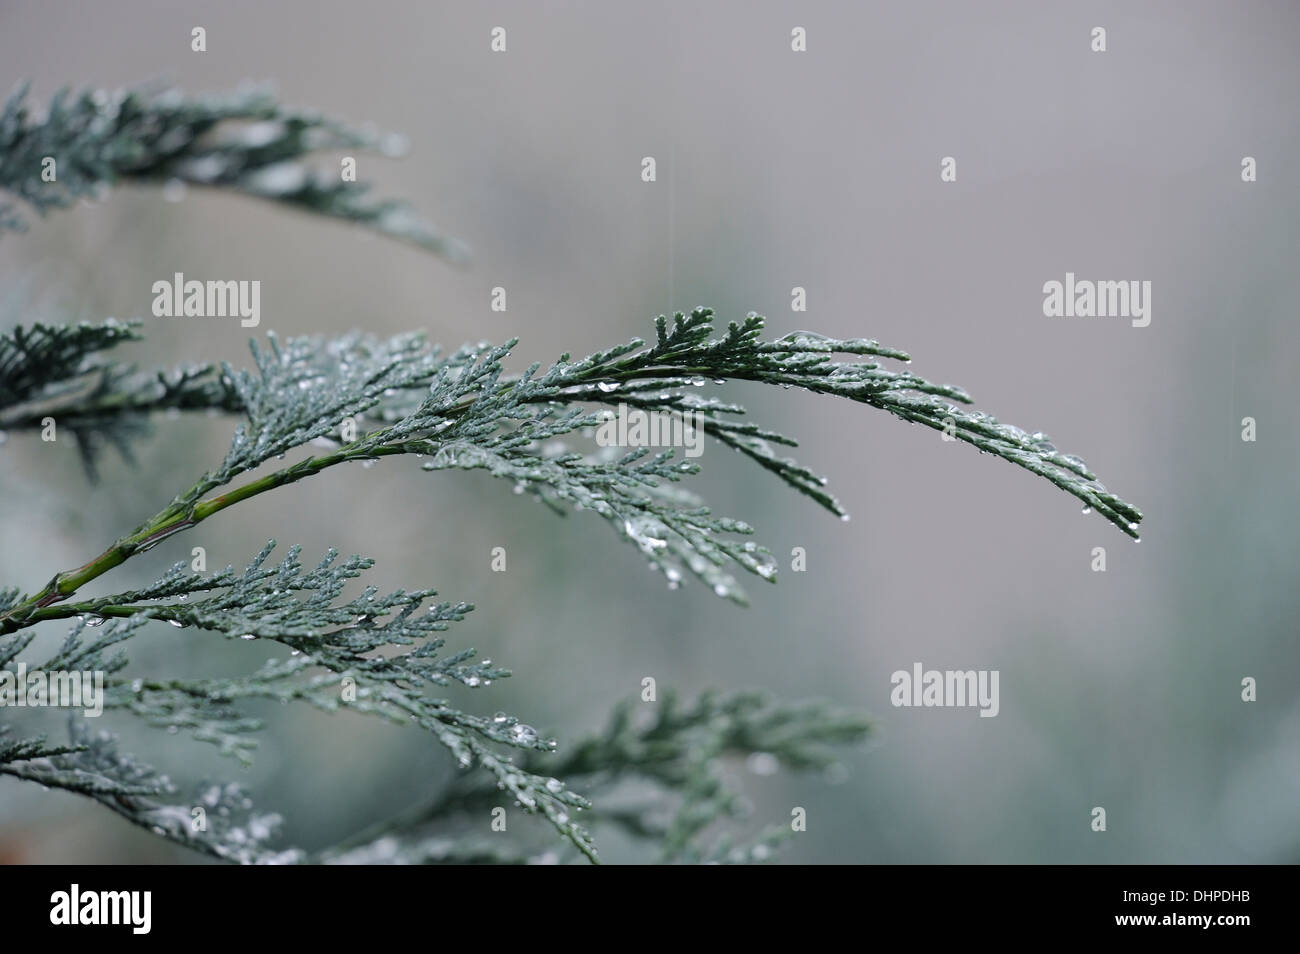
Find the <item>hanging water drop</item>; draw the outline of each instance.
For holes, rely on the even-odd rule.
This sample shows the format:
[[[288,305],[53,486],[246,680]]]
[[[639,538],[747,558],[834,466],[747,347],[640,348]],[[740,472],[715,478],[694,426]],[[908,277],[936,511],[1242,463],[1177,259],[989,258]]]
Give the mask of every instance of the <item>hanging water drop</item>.
[[[531,745],[537,741],[537,733],[534,728],[526,724],[517,724],[511,728],[511,737],[514,742],[524,745]]]
[[[170,178],[164,185],[162,191],[162,196],[164,200],[171,203],[175,203],[183,201],[187,194],[188,188],[186,183],[182,180],[178,178]]]

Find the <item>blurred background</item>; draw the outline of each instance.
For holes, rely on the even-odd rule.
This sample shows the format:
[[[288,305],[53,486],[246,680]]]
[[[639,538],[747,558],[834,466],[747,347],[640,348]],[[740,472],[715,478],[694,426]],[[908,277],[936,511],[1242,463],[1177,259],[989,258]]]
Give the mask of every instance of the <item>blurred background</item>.
[[[717,511],[751,521],[782,563],[779,585],[748,581],[753,607],[739,610],[695,584],[673,592],[593,516],[561,520],[481,473],[427,475],[403,460],[332,472],[241,506],[116,571],[109,586],[141,583],[202,544],[211,568],[246,562],[267,538],[371,555],[384,588],[431,586],[480,608],[448,635],[516,673],[463,702],[479,711],[508,710],[566,741],[592,730],[648,676],[685,693],[762,686],[784,700],[821,697],[873,714],[878,733],[836,779],[749,776],[755,824],[787,822],[792,804],[808,809],[808,827],[784,857],[795,862],[1279,862],[1300,860],[1300,722],[1296,384],[1300,144],[1295,118],[1300,8],[1286,2],[1040,3],[270,3],[250,1],[60,4],[0,2],[0,80],[32,79],[34,103],[60,88],[170,82],[196,93],[273,80],[283,101],[408,135],[406,159],[360,158],[359,175],[381,194],[403,197],[474,253],[465,269],[357,229],[229,195],[126,189],[0,240],[0,322],[144,317],[148,341],[117,352],[145,366],[222,358],[247,362],[247,332],[235,322],[174,322],[150,316],[151,283],[173,276],[261,280],[262,328],[286,334],[423,330],[446,345],[519,336],[512,369],[650,334],[653,315],[708,304],[725,320],[758,310],[775,336],[797,329],[871,338],[911,351],[918,374],[966,386],[982,411],[1051,437],[1147,514],[1140,546],[1042,480],[864,407],[801,393],[727,386],[760,422],[801,438],[800,459],[824,473],[854,519],[844,524],[729,452],[706,448],[700,485]],[[190,742],[107,716],[101,722],[178,778],[232,772],[286,822],[287,841],[317,848],[422,799],[447,767],[430,739],[365,720],[277,708],[254,767],[242,771]],[[0,583],[33,589],[151,514],[225,452],[229,421],[161,418],[135,469],[107,456],[100,485],[88,486],[71,444],[13,434],[0,450]],[[78,798],[0,779],[0,848],[6,861],[117,862],[195,860]],[[912,667],[1001,670],[1001,713],[890,707],[890,673]],[[1044,318],[1042,284],[1070,270],[1081,278],[1152,281],[1152,322]],[[233,673],[255,667],[269,650],[159,628],[131,646],[139,672]],[[605,839],[608,861],[644,858],[632,845]],[[489,572],[492,547],[507,548],[509,572]],[[791,313],[791,287],[807,288],[808,313]],[[1257,158],[1259,182],[1241,182],[1241,157]],[[807,573],[788,572],[794,546],[807,549]],[[641,157],[657,158],[658,182],[641,182]],[[939,182],[943,156],[957,158],[957,182]],[[508,52],[488,51],[494,26],[507,29]],[[1092,27],[1107,28],[1108,52],[1090,51]],[[807,53],[790,52],[792,27],[807,29]],[[1240,701],[1245,676],[1258,679],[1259,702]],[[192,27],[207,29],[207,53],[190,51]],[[1108,832],[1090,831],[1092,807],[1106,808]],[[496,285],[508,289],[506,313],[488,307]],[[1257,418],[1258,441],[1240,440],[1244,416]],[[1096,546],[1107,548],[1107,572],[1090,570]]]

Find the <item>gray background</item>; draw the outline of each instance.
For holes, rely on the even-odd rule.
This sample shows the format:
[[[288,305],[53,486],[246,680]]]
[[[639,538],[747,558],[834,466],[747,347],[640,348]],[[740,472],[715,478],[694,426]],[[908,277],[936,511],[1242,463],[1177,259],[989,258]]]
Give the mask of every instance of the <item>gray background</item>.
[[[718,511],[750,520],[778,556],[805,546],[809,572],[749,584],[754,606],[738,610],[695,584],[673,593],[594,518],[560,520],[482,474],[426,475],[404,461],[337,471],[248,503],[117,572],[114,583],[134,583],[203,544],[213,565],[245,561],[266,538],[375,555],[384,587],[431,585],[481,608],[449,635],[516,671],[467,704],[518,713],[567,740],[593,727],[647,675],[684,690],[765,686],[784,699],[823,696],[877,717],[876,743],[847,757],[848,781],[748,777],[757,826],[805,805],[810,823],[787,858],[823,862],[1294,862],[1300,849],[1295,383],[1297,5],[1280,3],[862,3],[370,3],[5,3],[0,6],[0,81],[31,77],[39,102],[63,84],[116,86],[163,78],[195,93],[273,79],[283,100],[409,135],[407,159],[360,161],[381,194],[404,196],[475,253],[464,270],[365,232],[247,200],[192,191],[180,204],[131,188],[0,241],[3,321],[144,316],[150,340],[129,353],[143,364],[247,356],[239,325],[152,319],[150,284],[173,274],[262,280],[263,330],[287,334],[422,329],[445,344],[520,336],[513,368],[647,334],[653,314],[708,303],[725,319],[759,310],[777,335],[798,327],[910,349],[918,373],[967,386],[979,406],[1085,457],[1109,486],[1148,513],[1140,546],[1035,477],[862,407],[802,393],[728,387],[761,421],[802,439],[801,459],[826,473],[854,519],[845,525],[727,453],[706,449],[702,484]],[[224,451],[229,424],[201,419],[161,420],[135,471],[110,458],[102,485],[88,489],[70,444],[14,435],[0,451],[0,582],[33,588],[147,516]],[[284,711],[243,781],[290,820],[286,835],[310,848],[416,801],[445,766],[430,740],[359,719]],[[146,861],[175,857],[166,846],[78,799],[0,780],[0,856],[9,861]],[[891,708],[889,674],[919,661],[929,667],[1001,670],[1001,714]],[[1153,323],[1043,318],[1041,285],[1065,275],[1153,281]],[[134,646],[140,667],[196,674],[255,666],[267,650],[162,630]],[[195,760],[194,745],[122,724],[128,740],[183,776],[230,767]],[[510,572],[488,572],[491,547],[508,548]],[[489,29],[507,28],[509,53],[488,52]],[[793,285],[808,288],[809,313],[790,313]],[[1260,701],[1240,702],[1240,679],[1258,677]],[[1107,27],[1109,52],[1090,52],[1089,29]],[[939,159],[957,158],[958,182],[939,183]],[[509,289],[509,311],[488,310],[493,285]],[[643,155],[658,158],[658,183],[639,181]],[[1243,155],[1259,160],[1259,182],[1239,181]],[[192,26],[207,27],[208,53],[189,51]],[[1092,547],[1108,548],[1108,573],[1089,571]],[[808,29],[808,53],[788,49],[793,25]],[[1109,831],[1090,832],[1090,809],[1107,808]],[[1245,415],[1258,419],[1258,443],[1239,440]],[[643,856],[607,837],[611,861]]]

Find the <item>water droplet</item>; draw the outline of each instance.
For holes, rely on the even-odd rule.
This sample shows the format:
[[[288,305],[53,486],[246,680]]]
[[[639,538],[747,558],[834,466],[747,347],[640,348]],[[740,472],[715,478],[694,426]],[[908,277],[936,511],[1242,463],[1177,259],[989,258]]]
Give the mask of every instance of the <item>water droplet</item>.
[[[517,724],[512,727],[510,735],[514,742],[524,745],[529,745],[537,742],[537,733],[534,728],[526,724]]]
[[[253,640],[257,638],[255,634],[243,634],[240,638],[244,640]]]
[[[554,794],[558,793],[563,790],[563,784],[557,778],[549,778],[546,783],[547,790]]]
[[[480,678],[476,676],[469,676],[464,681],[465,685],[472,688],[480,686]]]
[[[762,752],[754,752],[748,758],[746,764],[748,769],[755,775],[766,776],[774,775],[779,769],[779,761],[772,753]]]
[[[1137,530],[1139,525],[1135,522],[1128,522],[1127,526],[1129,530]]]
[[[131,688],[134,693],[138,693],[142,692],[143,686],[143,680],[138,678],[131,683]]]
[[[841,522],[850,522],[851,516],[846,513],[841,515]]]
[[[107,620],[107,618],[102,616],[92,616],[86,619],[86,625],[90,627],[97,627],[103,625]]]
[[[183,626],[183,623],[177,620],[169,620],[170,624],[175,627],[180,628]]]
[[[512,491],[515,495],[520,495],[524,493],[526,485],[522,480],[513,486]]]
[[[657,521],[639,519],[635,520],[625,520],[624,529],[628,537],[634,541],[644,553],[650,554],[667,546],[666,540],[654,535],[664,532],[665,527]]]
[[[605,393],[610,393],[617,390],[622,384],[615,382],[601,381],[597,386],[599,390]]]
[[[509,716],[504,712],[498,711],[493,717],[493,722],[499,724],[509,721]]]
[[[1084,506],[1081,511],[1082,514],[1089,514],[1093,511],[1091,506]]]
[[[266,196],[284,196],[301,190],[308,183],[308,172],[304,167],[294,162],[285,161],[266,166],[244,177],[244,185],[253,191]]]
[[[177,597],[179,601],[184,602],[188,600],[188,594],[184,593],[180,593]]]
[[[164,185],[162,189],[162,196],[164,200],[171,203],[175,203],[183,201],[187,194],[188,188],[186,182],[178,178],[171,178]]]

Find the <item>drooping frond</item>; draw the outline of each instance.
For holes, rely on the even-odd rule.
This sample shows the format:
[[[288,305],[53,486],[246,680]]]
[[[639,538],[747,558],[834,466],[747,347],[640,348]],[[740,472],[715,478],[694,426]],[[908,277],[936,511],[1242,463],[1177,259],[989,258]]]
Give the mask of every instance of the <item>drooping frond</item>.
[[[37,116],[25,103],[27,84],[20,84],[0,109],[0,188],[22,200],[42,215],[125,182],[159,186],[170,181],[229,190],[360,225],[429,250],[455,262],[466,258],[465,246],[422,221],[404,201],[372,199],[366,182],[345,181],[339,169],[326,172],[307,163],[309,155],[323,151],[366,151],[392,156],[404,151],[401,138],[353,128],[313,111],[283,107],[267,89],[250,86],[225,94],[188,96],[175,89],[154,93],[95,90],[73,95],[68,89],[55,94],[47,110]],[[0,201],[0,232],[27,228],[16,202]]]

